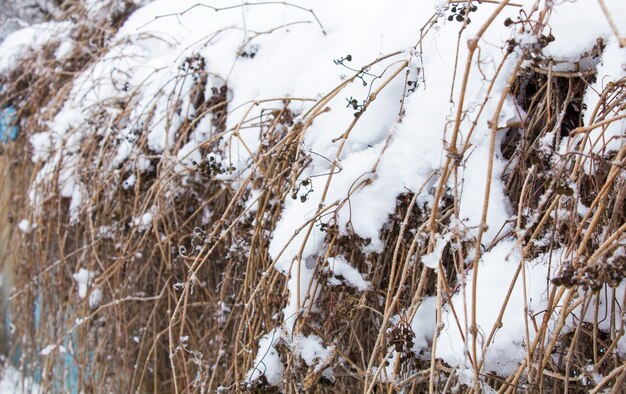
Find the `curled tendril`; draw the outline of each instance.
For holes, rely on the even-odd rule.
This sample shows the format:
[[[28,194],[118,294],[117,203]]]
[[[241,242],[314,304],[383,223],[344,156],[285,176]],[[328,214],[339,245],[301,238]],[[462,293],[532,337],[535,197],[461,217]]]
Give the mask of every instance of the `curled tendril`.
[[[198,240],[205,243],[207,240],[207,234],[204,230],[199,227],[195,227],[193,230],[193,235],[190,241],[190,247],[189,253],[184,245],[179,246],[178,250],[180,256],[185,257],[189,257],[196,249],[198,245],[195,241]]]
[[[195,227],[193,231],[194,235],[199,238],[205,238],[206,236],[206,232],[202,229],[199,227]]]
[[[180,247],[179,245],[179,255],[183,257],[188,257],[189,255],[188,253],[187,255],[187,250],[185,246],[181,245]]]

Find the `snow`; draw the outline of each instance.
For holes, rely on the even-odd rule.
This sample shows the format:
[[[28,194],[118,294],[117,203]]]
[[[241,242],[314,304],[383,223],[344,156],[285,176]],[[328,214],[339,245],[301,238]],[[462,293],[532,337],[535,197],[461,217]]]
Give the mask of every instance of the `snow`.
[[[596,43],[598,38],[609,39],[614,39],[614,35],[600,7],[588,1],[576,1],[572,2],[561,2],[555,6],[550,17],[550,26],[556,39],[553,43],[544,49],[544,54],[557,60],[578,61],[583,53],[591,50]],[[607,6],[618,27],[626,24],[626,10],[620,0],[605,0]]]
[[[56,349],[57,346],[55,345],[48,345],[40,351],[40,355],[45,356],[46,356],[52,352],[52,351]]]
[[[84,194],[82,185],[74,185],[71,196],[70,206],[69,208],[70,224],[74,224],[78,223],[80,216],[80,209],[83,205],[83,194]]]
[[[146,231],[151,227],[155,212],[154,206],[142,215],[142,216],[134,218],[131,224],[137,227],[138,227],[139,231],[145,232]]]
[[[55,52],[55,57],[57,60],[61,60],[65,58],[72,53],[75,47],[75,42],[69,39],[67,39],[61,42],[61,43]]]
[[[32,226],[30,221],[26,219],[22,219],[18,224],[18,228],[21,229],[19,230],[26,234],[30,233],[32,230],[36,228],[36,224],[33,225]]]
[[[321,339],[315,335],[310,335],[306,336],[299,334],[294,340],[294,347],[296,351],[304,360],[307,366],[313,367],[314,372],[318,372],[329,364],[334,352],[334,346],[325,347]]]
[[[453,234],[449,233],[444,237],[437,237],[436,243],[434,248],[432,252],[421,257],[421,262],[427,267],[436,270],[438,269],[439,263],[440,260],[445,247],[450,240],[452,235]]]
[[[586,92],[583,101],[586,108],[583,112],[586,126],[601,120],[596,116],[595,120],[592,117],[593,112],[598,106],[600,94],[609,83],[618,81],[626,76],[626,69],[624,65],[626,57],[626,48],[620,48],[617,40],[613,37],[609,37],[602,55],[602,59],[600,63],[597,67],[597,79]],[[591,131],[585,148],[592,152],[604,154],[611,150],[618,151],[624,145],[624,141],[626,130],[626,119],[622,119],[612,123],[606,127],[601,127]],[[615,110],[605,114],[605,119],[609,119],[617,115],[619,111]],[[606,144],[605,152],[603,147]]]
[[[80,268],[78,272],[77,272],[72,275],[73,279],[77,282],[78,290],[78,295],[80,298],[84,298],[87,296],[87,292],[93,279],[94,279],[95,273],[88,270],[84,268]]]
[[[89,299],[89,305],[91,309],[95,309],[99,306],[102,299],[102,293],[100,289],[98,288],[93,288],[90,294]]]
[[[367,281],[366,281],[361,273],[350,265],[343,257],[339,256],[333,258],[329,258],[327,270],[333,275],[331,279],[335,280],[334,284],[339,284],[344,283],[361,291],[365,291],[371,289],[371,284]]]
[[[12,394],[20,392],[27,392],[33,394],[37,394],[41,392],[39,386],[33,382],[31,378],[24,378],[23,374],[12,366],[8,366],[1,370],[0,371],[0,394]]]
[[[30,137],[30,141],[32,146],[32,160],[36,162],[47,160],[51,153],[52,143],[51,145],[50,133],[44,132],[34,134]]]
[[[472,287],[473,271],[469,272],[466,279],[466,288],[453,296],[451,306],[447,305],[443,308],[442,317],[445,327],[439,337],[437,344],[437,355],[450,365],[469,368],[470,364],[466,353],[467,349],[471,349],[472,335],[468,328],[472,323],[472,296],[476,294],[476,322],[478,329],[477,336],[479,359],[484,359],[484,368],[506,376],[515,370],[519,363],[525,356],[525,348],[528,344],[527,339],[533,342],[535,332],[531,329],[526,339],[525,327],[532,314],[538,322],[543,318],[541,311],[546,309],[549,286],[549,260],[551,256],[553,266],[559,266],[562,250],[554,251],[552,255],[543,255],[533,261],[525,263],[523,268],[526,272],[526,300],[521,280],[516,280],[499,328],[490,344],[484,343],[498,322],[498,318],[521,258],[521,253],[515,240],[507,240],[499,243],[491,250],[483,254],[479,263],[477,288],[474,294]],[[452,307],[456,313],[458,321],[454,318]],[[468,340],[463,342],[462,335]],[[524,310],[527,304],[528,313]]]
[[[136,180],[136,175],[134,174],[132,174],[126,178],[123,182],[122,185],[123,189],[128,190],[132,189],[134,187]]]
[[[457,370],[458,375],[459,383],[464,385],[468,387],[473,387],[475,383],[474,369],[462,368]],[[495,390],[485,382],[479,382],[480,388],[482,393],[489,394],[495,394],[498,392]]]
[[[315,265],[315,258],[310,256],[298,267],[298,262],[294,260],[294,264],[291,264],[285,273],[289,277],[288,284],[289,296],[287,304],[283,311],[285,329],[288,335],[292,334],[295,323],[299,315],[298,304],[302,311],[309,306],[313,299],[317,298],[317,294],[307,297],[309,288],[315,288],[317,281],[313,274],[313,268]],[[298,270],[300,274],[298,278]],[[280,270],[281,268],[276,267]]]
[[[285,367],[282,362],[275,347],[281,338],[282,333],[280,329],[275,329],[262,337],[259,341],[259,349],[252,368],[247,374],[247,382],[251,383],[259,379],[260,376],[265,376],[267,382],[271,385],[277,386],[281,384]]]
[[[413,352],[418,354],[431,345],[436,326],[436,312],[437,302],[436,297],[428,297],[423,300],[411,321],[411,328],[415,336],[414,341]]]
[[[69,22],[46,22],[25,27],[7,36],[4,41],[0,41],[0,52],[3,56],[0,56],[0,72],[4,72],[14,66],[19,59],[30,51],[34,51],[53,41],[62,41],[68,36],[71,25]]]

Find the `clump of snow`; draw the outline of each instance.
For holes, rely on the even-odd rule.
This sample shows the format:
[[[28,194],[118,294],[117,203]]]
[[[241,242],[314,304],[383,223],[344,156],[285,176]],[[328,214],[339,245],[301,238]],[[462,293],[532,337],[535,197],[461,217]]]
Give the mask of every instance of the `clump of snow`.
[[[42,161],[47,159],[51,153],[52,145],[50,137],[50,133],[46,132],[42,132],[34,134],[30,137],[30,142],[32,146],[32,160],[36,162]]]
[[[37,223],[31,224],[30,220],[24,219],[23,219],[18,223],[18,227],[23,233],[27,234],[29,233],[37,227]]]
[[[61,42],[59,46],[55,52],[55,57],[57,60],[61,60],[65,58],[72,53],[75,47],[75,43],[74,41],[70,39],[66,39]]]
[[[578,61],[583,53],[591,50],[599,38],[612,41],[615,37],[605,16],[597,3],[585,1],[569,1],[555,4],[550,17],[550,24],[555,40],[552,44],[547,46],[543,51],[545,55],[558,60]],[[626,22],[626,10],[620,0],[604,0],[612,17],[618,26],[623,26]]]
[[[45,356],[49,355],[50,354],[55,350],[58,348],[60,354],[61,353],[62,354],[67,353],[67,349],[64,347],[59,345],[51,344],[45,347],[40,351],[40,355]]]
[[[287,304],[283,311],[284,317],[284,324],[286,332],[290,335],[291,334],[295,323],[301,311],[308,307],[313,300],[317,298],[317,294],[309,295],[307,289],[316,287],[317,281],[314,275],[315,257],[310,256],[300,263],[294,259],[293,263],[287,268],[285,273],[289,278],[287,285],[289,292],[289,296]],[[300,275],[298,276],[298,270]],[[300,310],[298,308],[299,304]]]
[[[282,331],[279,329],[274,329],[259,340],[259,348],[253,366],[246,376],[246,382],[251,383],[256,381],[263,375],[270,385],[279,386],[282,382],[285,367],[278,354],[275,347],[281,339]]]
[[[413,340],[414,341],[413,352],[419,354],[431,345],[436,326],[436,315],[437,301],[436,297],[428,297],[423,300],[411,321],[411,328],[415,336]]]
[[[555,137],[555,133],[553,131],[549,132],[548,132],[543,136],[539,139],[539,146],[538,150],[547,156],[551,154],[554,149],[553,149]]]
[[[294,339],[293,344],[296,351],[302,358],[305,362],[307,366],[313,367],[314,372],[318,372],[323,368],[327,367],[331,360],[334,353],[334,346],[325,347],[321,339],[315,335],[309,335],[305,336],[300,334]]]
[[[475,387],[475,382],[476,384],[474,370],[469,368],[458,368],[457,371],[459,383],[464,385],[468,387]],[[478,382],[480,388],[480,392],[488,394],[495,394],[498,392],[489,385],[483,381]]]
[[[448,233],[445,237],[438,236],[435,246],[432,252],[421,257],[421,261],[425,266],[435,270],[438,269],[439,262],[445,247],[449,241],[452,234]]]
[[[70,224],[75,224],[79,222],[80,216],[80,210],[83,205],[83,199],[84,193],[82,184],[75,184],[71,195],[69,211],[70,220]]]
[[[140,155],[137,160],[137,167],[142,173],[150,171],[153,167],[149,159],[142,155]]]
[[[153,207],[139,217],[133,218],[132,225],[136,226],[141,232],[148,230],[152,226],[152,222],[156,211],[157,210]]]
[[[365,291],[371,289],[371,284],[367,281],[366,281],[361,273],[350,265],[341,255],[336,257],[328,258],[328,265],[325,270],[329,272],[332,276],[329,280],[330,285],[336,285],[345,284],[355,288],[360,291]]]
[[[99,306],[102,299],[102,293],[100,289],[96,287],[94,287],[91,292],[89,298],[89,305],[91,309],[95,309]]]
[[[131,174],[123,181],[122,185],[123,189],[128,190],[133,188],[135,184],[136,180],[136,176],[135,174]]]
[[[95,273],[84,268],[80,268],[78,272],[77,272],[72,275],[73,279],[77,282],[78,290],[78,296],[81,298],[85,298],[90,287],[91,283],[95,277]]]
[[[477,288],[474,294],[472,287],[473,271],[467,274],[465,289],[453,296],[451,304],[444,307],[442,313],[442,320],[446,326],[439,336],[437,347],[437,355],[450,365],[465,367],[470,366],[466,351],[471,348],[473,338],[470,330],[463,329],[471,326],[473,310],[471,299],[476,294],[476,322],[478,329],[478,358],[484,361],[485,369],[505,376],[513,372],[526,353],[525,346],[534,339],[534,330],[529,331],[530,338],[526,338],[525,327],[530,315],[540,314],[547,304],[547,296],[550,286],[549,265],[550,255],[543,255],[531,262],[523,263],[522,269],[526,269],[526,300],[524,300],[524,291],[521,280],[516,281],[499,327],[491,343],[484,343],[492,331],[498,324],[498,317],[521,260],[521,254],[516,241],[508,239],[499,243],[491,250],[483,254],[479,263]],[[552,264],[559,264],[562,251],[553,251]],[[458,322],[454,316],[453,308],[458,318]],[[529,309],[525,311],[525,301]]]
[[[71,22],[45,22],[25,27],[7,36],[4,41],[0,41],[0,53],[3,53],[0,57],[0,72],[3,72],[13,67],[19,60],[23,56],[30,51],[34,51],[53,41],[62,41],[68,38],[71,27]]]

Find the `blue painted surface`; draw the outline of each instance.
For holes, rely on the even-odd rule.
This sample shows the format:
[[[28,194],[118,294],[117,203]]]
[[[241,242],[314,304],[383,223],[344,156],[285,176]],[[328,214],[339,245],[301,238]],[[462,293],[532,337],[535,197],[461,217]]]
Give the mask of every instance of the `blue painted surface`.
[[[78,387],[79,369],[73,357],[68,353],[57,355],[64,362],[57,366],[56,373],[62,374],[66,374],[65,388],[56,385],[55,390],[59,392],[78,394]],[[19,129],[17,123],[17,112],[13,106],[8,106],[0,109],[0,144],[15,141],[19,133]],[[42,319],[42,299],[40,293],[35,300],[33,311],[34,323],[37,330],[52,330],[47,320]],[[42,378],[38,360],[25,360],[26,374],[32,376],[35,383],[40,383]],[[19,346],[14,353],[11,361],[15,366],[19,368],[24,360],[22,360],[23,354]],[[63,341],[63,346],[67,349],[71,349],[71,342],[77,340],[77,334],[72,334]],[[11,317],[8,312],[3,323],[1,318],[0,322],[9,327],[11,323]],[[40,344],[42,349],[45,344]],[[85,369],[89,372],[89,366]],[[3,89],[0,84],[0,91]]]
[[[11,106],[9,106],[0,110],[0,143],[6,143],[10,141],[14,141],[17,137],[19,131],[17,125],[16,126],[17,114],[15,108]]]
[[[54,374],[57,376],[65,376],[65,381],[64,386],[59,382],[53,384],[53,388],[54,392],[71,394],[79,394],[78,386],[79,376],[79,369],[76,361],[69,352],[64,353],[58,352],[56,356],[52,355],[47,357],[57,357],[63,362],[57,363]],[[36,384],[40,384],[42,379],[41,360],[22,360],[23,354],[19,345],[12,357],[11,362],[15,367],[19,369],[23,367],[26,376],[30,376]],[[33,311],[34,323],[37,330],[46,330],[53,331],[52,326],[48,326],[53,323],[42,317],[42,297],[40,293],[35,300]],[[72,342],[78,340],[76,332],[64,339],[62,345],[65,349],[70,350]],[[89,378],[90,369],[90,365],[85,366],[85,378]],[[6,326],[10,326],[11,317],[7,316]],[[44,348],[46,344],[39,344],[38,353]],[[92,356],[90,351],[89,360],[90,364],[92,361]]]

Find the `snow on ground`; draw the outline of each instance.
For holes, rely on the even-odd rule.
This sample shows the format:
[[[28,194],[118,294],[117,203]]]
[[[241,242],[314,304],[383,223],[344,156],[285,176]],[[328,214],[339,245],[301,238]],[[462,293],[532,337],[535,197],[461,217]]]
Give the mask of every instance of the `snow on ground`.
[[[383,245],[378,233],[394,209],[398,194],[423,189],[418,202],[432,205],[434,190],[452,133],[468,48],[463,42],[476,35],[497,5],[481,3],[463,34],[456,67],[455,56],[460,23],[445,19],[446,1],[344,1],[292,2],[305,8],[313,6],[321,27],[310,12],[276,3],[214,11],[212,1],[182,0],[155,0],[135,11],[114,38],[111,50],[75,80],[70,97],[54,119],[31,138],[34,161],[43,163],[30,196],[34,205],[45,198],[36,186],[61,168],[62,195],[71,200],[74,217],[84,208],[86,191],[78,175],[81,140],[94,133],[106,133],[118,145],[112,166],[128,165],[140,171],[147,171],[145,152],[136,145],[135,130],[147,125],[149,151],[175,163],[171,170],[183,174],[199,157],[198,148],[209,136],[201,131],[211,123],[205,119],[181,149],[174,153],[177,129],[195,116],[190,103],[194,80],[183,76],[202,66],[213,76],[206,81],[206,92],[228,86],[230,113],[225,127],[232,130],[251,107],[250,118],[260,114],[263,106],[255,106],[256,100],[279,97],[321,98],[353,73],[332,60],[338,60],[357,70],[375,59],[396,51],[400,52],[373,65],[364,76],[347,86],[327,104],[331,110],[315,118],[302,140],[303,151],[315,153],[299,180],[311,180],[311,190],[303,200],[288,198],[269,248],[277,269],[289,278],[290,296],[282,328],[276,328],[263,337],[254,367],[247,375],[251,382],[264,373],[270,384],[280,384],[284,369],[274,347],[281,338],[288,341],[300,307],[307,306],[307,286],[316,280],[311,262],[323,251],[325,235],[319,228],[293,236],[320,208],[350,196],[350,204],[337,212],[340,232],[351,231],[370,242],[367,252],[380,252]],[[490,127],[500,96],[505,95],[504,104],[496,119],[501,126],[522,116],[504,89],[520,54],[516,51],[505,59],[507,41],[514,37],[531,46],[532,38],[503,23],[507,17],[515,19],[521,9],[507,6],[480,39],[480,54],[472,61],[457,146],[468,143],[471,147],[458,178],[461,193],[460,216],[469,238],[478,233],[486,184],[492,185],[483,244],[488,245],[507,229],[513,212],[505,195],[501,177],[504,165],[497,143],[493,172],[489,180],[485,176],[490,154]],[[624,76],[623,61],[625,57],[594,2],[558,3],[549,22],[556,40],[545,51],[557,61],[575,61],[601,37],[608,45],[598,69],[603,76],[584,98],[589,112],[595,105],[601,85]],[[481,274],[476,291],[479,329],[484,337],[493,328],[501,300],[519,264],[520,250],[513,239],[505,239],[484,255],[479,263]],[[525,355],[524,302],[520,286],[516,286],[500,329],[485,355],[486,369],[509,373]],[[462,304],[471,295],[467,289],[454,295],[452,305],[444,309],[445,328],[438,342],[438,356],[451,365],[467,366],[461,331],[467,330]],[[43,44],[41,31],[56,31],[56,39],[64,40],[63,25],[43,24],[12,34],[0,47],[0,71],[8,68],[23,51]],[[125,129],[93,130],[87,121],[103,110],[112,118],[122,111],[108,102],[119,98],[135,104]],[[547,267],[541,260],[527,266],[527,302],[538,310],[545,299]],[[347,262],[336,258],[327,268],[337,279],[362,291],[368,289],[369,282]],[[399,72],[361,115],[342,148],[340,137],[355,119],[354,109],[345,104],[354,98],[360,104],[394,72]],[[250,158],[244,145],[236,139],[225,138],[222,149],[237,169],[246,169]],[[307,362],[324,359],[327,350],[315,337],[299,337],[296,342]],[[432,337],[433,325],[416,322],[412,325],[417,332],[419,347],[424,347]],[[619,0],[605,1],[620,26],[626,26],[626,11]],[[407,62],[416,87],[401,104],[406,88],[403,62]],[[259,142],[257,133],[241,130],[241,139],[253,151]],[[312,107],[309,101],[293,101],[289,108],[300,115]],[[437,22],[419,44],[420,30],[435,13]],[[416,316],[430,316],[437,304],[429,300]],[[616,145],[625,123],[612,125]],[[460,325],[453,324],[450,307],[459,308]],[[135,219],[134,226],[148,226],[153,216]],[[423,260],[428,267],[436,267],[438,256]],[[171,101],[179,92],[184,102],[176,107]],[[134,179],[119,179],[127,188],[133,187]],[[201,55],[207,64],[194,63],[194,55]],[[69,50],[64,44],[56,53],[60,57]],[[482,112],[477,111],[485,97],[490,97]],[[223,1],[218,6],[239,5],[236,1]],[[335,162],[340,170],[329,178]],[[331,178],[330,188],[324,194],[324,185]],[[355,188],[356,183],[367,180],[367,185]],[[534,1],[524,1],[526,12]],[[468,135],[474,121],[477,129]]]
[[[25,393],[36,394],[40,392],[39,388],[29,379],[24,380],[22,374],[17,370],[11,366],[1,369],[0,367],[0,394],[6,394]]]

